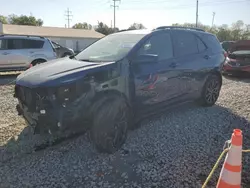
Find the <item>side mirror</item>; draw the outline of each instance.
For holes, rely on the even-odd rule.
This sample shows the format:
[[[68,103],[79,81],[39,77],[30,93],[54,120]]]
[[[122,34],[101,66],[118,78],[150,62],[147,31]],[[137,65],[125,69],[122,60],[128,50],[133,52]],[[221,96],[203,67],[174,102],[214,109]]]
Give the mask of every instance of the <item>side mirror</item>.
[[[158,61],[158,55],[154,54],[143,54],[145,55],[140,55],[136,57],[133,61],[133,62],[138,63],[157,63]]]

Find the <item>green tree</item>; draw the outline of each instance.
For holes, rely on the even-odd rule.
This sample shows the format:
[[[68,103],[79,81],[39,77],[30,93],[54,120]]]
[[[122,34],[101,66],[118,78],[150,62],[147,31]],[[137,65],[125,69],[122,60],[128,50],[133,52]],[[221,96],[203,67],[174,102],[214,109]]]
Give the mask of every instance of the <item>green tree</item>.
[[[146,29],[146,28],[143,24],[139,23],[134,23],[127,29],[129,30],[133,30]]]
[[[243,21],[239,20],[231,25],[231,27],[227,26],[229,25],[224,24],[220,26],[215,26],[211,27],[203,24],[202,23],[198,23],[198,28],[204,29],[206,31],[215,34],[219,40],[220,41],[228,41],[235,40],[233,41],[239,40],[250,39],[250,25],[245,25]],[[193,23],[188,23],[180,24],[176,23],[172,25],[175,26],[194,27],[195,27],[195,24]]]
[[[7,24],[8,22],[7,23],[7,18],[5,16],[1,15],[0,16],[0,22],[3,24]]]
[[[24,25],[37,26],[41,26],[43,25],[43,21],[41,19],[37,19],[33,16],[28,16],[24,15],[18,16],[13,14],[9,16],[9,22],[10,24],[19,25]]]
[[[98,24],[95,28],[95,32],[96,31],[105,35],[108,35],[113,33],[117,31],[119,31],[119,30],[117,27],[116,29],[108,27],[107,25],[102,22],[98,22]]]
[[[72,28],[76,29],[80,29],[91,30],[92,29],[92,25],[85,22],[81,23],[76,23]]]

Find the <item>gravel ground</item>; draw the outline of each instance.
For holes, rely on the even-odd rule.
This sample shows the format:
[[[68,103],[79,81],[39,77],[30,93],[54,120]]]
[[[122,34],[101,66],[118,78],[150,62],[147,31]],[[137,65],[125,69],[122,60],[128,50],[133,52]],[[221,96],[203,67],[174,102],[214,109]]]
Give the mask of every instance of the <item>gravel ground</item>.
[[[234,128],[242,128],[244,136],[244,148],[250,148],[250,135],[249,131],[250,121],[250,79],[238,80],[224,79],[220,98],[215,106],[208,108],[202,108],[191,104],[174,110],[158,117],[152,117],[142,122],[140,128],[130,132],[127,141],[122,150],[112,155],[98,154],[88,140],[86,135],[80,136],[71,140],[67,140],[61,143],[36,152],[33,149],[35,145],[43,143],[47,138],[30,135],[29,131],[22,119],[17,116],[14,108],[16,103],[12,96],[13,86],[0,86],[0,104],[1,108],[0,115],[0,153],[0,188],[15,187],[56,187],[60,188],[73,187],[124,187],[132,188],[135,187],[165,187],[175,188],[188,187],[200,187],[206,178],[222,150],[225,141],[229,139]],[[242,187],[250,187],[250,177],[248,177],[250,170],[250,154],[243,154],[243,170]],[[215,187],[220,169],[218,169],[214,175],[208,187]]]

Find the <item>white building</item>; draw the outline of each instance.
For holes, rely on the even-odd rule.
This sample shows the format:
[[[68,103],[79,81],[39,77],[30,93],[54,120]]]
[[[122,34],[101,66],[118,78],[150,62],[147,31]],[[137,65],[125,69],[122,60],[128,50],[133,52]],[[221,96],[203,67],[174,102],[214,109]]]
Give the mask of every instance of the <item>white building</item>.
[[[104,37],[104,35],[93,30],[75,29],[68,28],[48,27],[31,26],[21,25],[16,25],[2,24],[0,21],[0,35],[4,34],[17,35],[30,35],[41,36],[46,37],[58,43],[63,46],[73,49],[77,52],[91,44],[97,40],[103,37]]]

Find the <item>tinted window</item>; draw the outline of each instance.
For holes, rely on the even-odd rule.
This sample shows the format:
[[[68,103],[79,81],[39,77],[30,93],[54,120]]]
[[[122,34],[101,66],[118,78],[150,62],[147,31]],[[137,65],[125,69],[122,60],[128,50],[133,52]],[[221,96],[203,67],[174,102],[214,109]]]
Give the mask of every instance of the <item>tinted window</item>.
[[[205,51],[206,50],[206,46],[205,45],[201,40],[200,38],[196,37],[197,41],[198,48],[199,52]]]
[[[222,51],[222,47],[220,43],[217,38],[218,37],[213,36],[215,35],[205,34],[202,38],[206,44],[212,51],[213,52],[220,52]]]
[[[8,40],[7,44],[7,48],[10,49],[22,49],[23,48],[23,44],[22,39],[8,39],[7,42]]]
[[[195,35],[189,32],[184,32],[176,31],[174,32],[175,44],[175,52],[176,56],[182,56],[187,55],[194,54],[198,53],[198,50],[197,43]]]
[[[44,44],[44,41],[38,40],[23,39],[23,42],[24,48],[37,49],[42,48]]]
[[[44,41],[39,40],[25,39],[8,39],[7,46],[8,49],[35,49],[42,48],[44,44]]]
[[[161,60],[168,59],[173,57],[173,50],[172,46],[171,35],[168,33],[161,33],[163,34],[154,35],[148,40],[146,42],[140,49],[138,52],[138,55],[153,54],[158,55],[159,60]]]

